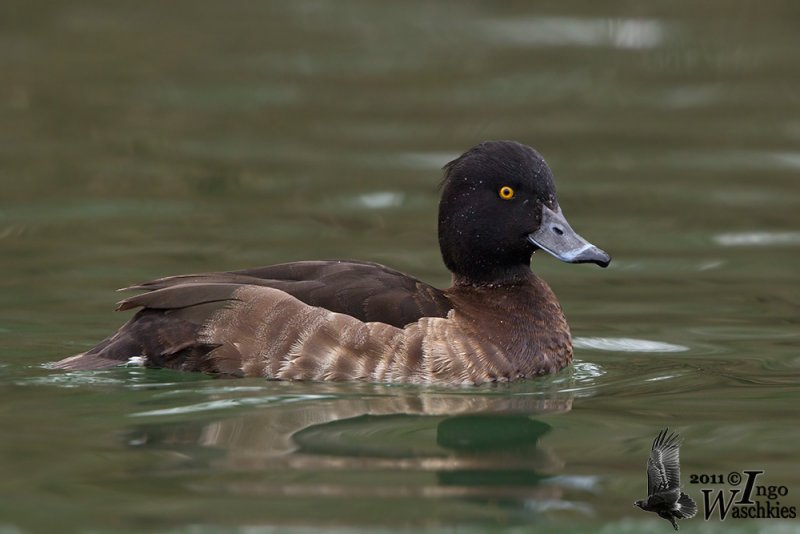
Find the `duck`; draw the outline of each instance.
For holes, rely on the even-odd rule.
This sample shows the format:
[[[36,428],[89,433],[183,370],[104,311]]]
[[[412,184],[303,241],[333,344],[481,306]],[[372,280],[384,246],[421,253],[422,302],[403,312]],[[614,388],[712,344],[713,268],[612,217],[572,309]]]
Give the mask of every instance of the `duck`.
[[[483,141],[444,166],[438,214],[438,239],[443,262],[452,275],[450,288],[441,289],[378,263],[346,260],[300,261],[244,270],[171,276],[123,288],[142,291],[119,302],[116,310],[138,310],[128,322],[91,349],[52,364],[61,370],[97,370],[136,362],[147,367],[207,373],[218,377],[255,377],[295,381],[357,381],[435,385],[480,384],[523,380],[558,372],[571,363],[573,352],[570,330],[560,303],[547,283],[530,269],[532,256],[540,249],[567,263],[592,263],[607,268],[612,258],[575,232],[566,219],[557,200],[553,174],[543,157],[533,148],[515,141]]]

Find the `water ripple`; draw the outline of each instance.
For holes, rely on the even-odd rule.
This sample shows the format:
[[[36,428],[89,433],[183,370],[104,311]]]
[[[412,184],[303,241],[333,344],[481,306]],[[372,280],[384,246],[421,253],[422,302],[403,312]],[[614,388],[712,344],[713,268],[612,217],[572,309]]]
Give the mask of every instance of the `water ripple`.
[[[596,476],[566,475],[560,475],[547,478],[542,484],[550,484],[562,487],[595,493],[600,492],[600,477]]]
[[[663,342],[630,338],[583,337],[578,337],[573,340],[573,346],[576,348],[607,351],[618,352],[635,352],[664,353],[685,352],[690,348],[680,345]]]
[[[414,152],[410,153],[401,154],[395,158],[397,165],[402,167],[421,170],[440,169],[448,162],[453,160],[460,155],[454,152]]]
[[[600,377],[606,374],[605,369],[601,366],[599,364],[576,360],[573,361],[573,372],[572,376],[574,380],[581,381],[592,380]]]
[[[126,379],[110,377],[106,373],[98,372],[67,372],[40,377],[30,377],[14,382],[18,385],[36,385],[55,386],[67,388],[76,388],[88,385],[90,386],[125,385]]]
[[[249,397],[233,399],[221,399],[182,406],[138,412],[131,414],[132,417],[140,417],[174,415],[180,415],[192,413],[220,410],[248,406],[256,406],[272,404],[286,404],[310,400],[319,400],[335,398],[327,395],[302,395],[300,396],[271,396]]]
[[[800,244],[800,232],[766,232],[750,232],[728,233],[721,234],[714,236],[714,241],[718,244],[724,246],[776,246],[796,245]]]
[[[666,32],[663,23],[652,19],[603,19],[560,17],[536,17],[527,19],[503,19],[484,22],[482,26],[487,36],[494,40],[525,46],[579,46],[590,47],[607,46],[626,49],[641,49],[658,47],[664,41]]]
[[[594,509],[587,503],[580,502],[566,501],[552,499],[550,500],[529,500],[525,502],[524,506],[529,509],[539,512],[560,511],[565,510],[579,512],[585,515],[594,515]]]
[[[359,206],[369,209],[380,209],[400,206],[403,202],[405,195],[401,193],[389,191],[380,191],[371,193],[359,195],[356,200]]]

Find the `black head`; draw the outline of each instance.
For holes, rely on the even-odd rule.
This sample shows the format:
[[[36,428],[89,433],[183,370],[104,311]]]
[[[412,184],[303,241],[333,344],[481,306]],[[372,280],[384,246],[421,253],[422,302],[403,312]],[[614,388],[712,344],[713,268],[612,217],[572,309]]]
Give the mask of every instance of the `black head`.
[[[607,254],[588,243],[573,231],[561,213],[556,196],[552,172],[542,157],[531,147],[512,141],[487,141],[476,146],[446,165],[439,211],[439,240],[444,262],[461,283],[510,283],[528,276],[531,254],[540,247],[562,260],[574,263],[592,262],[605,267],[611,261]]]

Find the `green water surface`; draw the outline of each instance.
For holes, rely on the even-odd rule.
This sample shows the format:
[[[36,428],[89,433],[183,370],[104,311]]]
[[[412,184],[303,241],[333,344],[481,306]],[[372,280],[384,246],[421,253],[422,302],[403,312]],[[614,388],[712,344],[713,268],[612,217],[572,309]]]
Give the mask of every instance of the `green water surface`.
[[[270,532],[672,532],[668,522],[631,506],[646,493],[645,464],[654,435],[666,425],[683,434],[682,467],[684,489],[701,504],[701,488],[726,489],[729,485],[690,484],[691,475],[763,470],[759,484],[787,486],[780,505],[800,507],[800,30],[800,3],[794,1],[542,2],[197,1],[143,2],[5,0],[0,7],[0,533],[77,532],[263,533]],[[553,286],[569,318],[576,344],[575,365],[556,376],[508,386],[448,389],[360,384],[275,383],[258,379],[216,380],[205,376],[136,368],[80,373],[52,372],[45,364],[90,347],[129,317],[111,312],[118,287],[170,274],[235,269],[303,259],[352,258],[382,262],[442,287],[450,283],[435,241],[440,166],[480,140],[513,138],[539,148],[554,169],[562,207],[575,229],[614,257],[610,269],[568,265],[537,253],[532,267]],[[800,520],[704,520],[701,514],[680,524],[683,532],[798,532]]]

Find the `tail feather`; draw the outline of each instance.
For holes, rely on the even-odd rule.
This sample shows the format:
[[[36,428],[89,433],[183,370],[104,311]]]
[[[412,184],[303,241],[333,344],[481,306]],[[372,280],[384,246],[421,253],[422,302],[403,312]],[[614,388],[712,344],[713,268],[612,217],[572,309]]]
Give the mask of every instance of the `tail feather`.
[[[52,364],[52,368],[68,370],[90,370],[111,368],[125,363],[132,357],[144,355],[142,344],[132,337],[130,331],[135,322],[131,319],[116,332],[85,352],[65,358]]]
[[[684,519],[693,517],[697,512],[697,506],[691,497],[684,493],[682,493],[677,503],[678,505],[676,513],[680,518]]]
[[[118,309],[144,308],[113,334],[86,352],[63,359],[53,364],[53,368],[69,370],[87,370],[108,368],[127,363],[132,357],[144,357],[145,366],[175,368],[189,370],[213,371],[229,374],[227,368],[223,371],[215,369],[204,357],[216,346],[198,340],[198,335],[204,323],[220,308],[225,306],[236,286],[229,284],[188,284],[184,286],[164,288],[123,300]]]
[[[82,353],[61,360],[52,364],[51,368],[66,370],[92,370],[105,369],[118,366],[122,363],[120,360],[103,358],[94,354]]]

